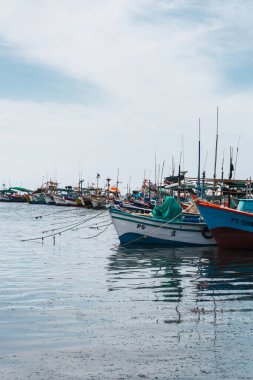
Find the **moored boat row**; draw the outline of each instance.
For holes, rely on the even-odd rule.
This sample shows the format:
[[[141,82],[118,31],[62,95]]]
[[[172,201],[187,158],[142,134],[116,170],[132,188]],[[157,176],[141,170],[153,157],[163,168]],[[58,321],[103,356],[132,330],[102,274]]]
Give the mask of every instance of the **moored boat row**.
[[[233,181],[232,186],[233,193],[224,191],[224,180],[223,184],[223,191],[216,196],[217,184],[214,195],[208,198],[206,188],[200,192],[201,196],[197,198],[198,190],[197,183],[185,186],[183,196],[179,184],[168,183],[168,177],[164,182],[164,186],[156,189],[153,184],[144,182],[140,190],[121,196],[118,187],[112,191],[108,184],[107,189],[91,188],[74,188],[70,185],[63,188],[58,188],[57,184],[51,181],[35,191],[19,187],[0,190],[0,202],[26,202],[30,204],[49,205],[73,207],[89,207],[95,209],[110,209],[111,219],[122,245],[136,244],[171,246],[218,246],[225,249],[253,249],[253,198],[247,187],[247,181]],[[240,182],[239,191],[237,192],[236,185]]]

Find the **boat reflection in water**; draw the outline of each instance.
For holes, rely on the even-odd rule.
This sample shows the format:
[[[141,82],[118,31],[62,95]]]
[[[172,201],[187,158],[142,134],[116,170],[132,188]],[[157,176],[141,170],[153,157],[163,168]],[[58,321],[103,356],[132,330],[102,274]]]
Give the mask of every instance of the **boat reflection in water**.
[[[253,370],[251,342],[252,330],[253,292],[253,253],[229,252],[219,251],[215,248],[153,249],[119,247],[108,258],[108,289],[114,301],[115,327],[120,320],[121,334],[132,334],[134,342],[132,347],[138,346],[138,349],[132,348],[135,357],[139,357],[142,352],[149,353],[150,366],[146,360],[146,365],[150,368],[155,366],[152,358],[156,357],[156,361],[161,365],[166,362],[168,373],[174,374],[173,370],[178,371],[179,378],[192,379],[250,378]]]
[[[130,294],[132,300],[178,303],[176,314],[181,310],[181,317],[197,314],[209,314],[239,311],[248,311],[253,310],[252,302],[253,298],[253,252],[223,251],[212,248],[198,248],[166,249],[128,248],[119,246],[108,259],[109,278],[108,282],[109,290],[121,292],[122,296],[126,298]]]

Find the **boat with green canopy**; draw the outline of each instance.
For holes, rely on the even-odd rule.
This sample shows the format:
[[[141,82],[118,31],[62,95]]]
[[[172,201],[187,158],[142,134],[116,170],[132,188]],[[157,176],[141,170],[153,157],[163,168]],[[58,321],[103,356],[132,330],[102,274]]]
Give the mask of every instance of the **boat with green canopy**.
[[[167,196],[162,205],[156,206],[150,215],[142,215],[132,212],[126,212],[115,206],[110,208],[110,214],[121,244],[126,245],[133,244],[158,245],[175,247],[176,246],[209,246],[216,245],[215,241],[208,229],[206,224],[200,216],[187,213],[183,210],[174,197]]]

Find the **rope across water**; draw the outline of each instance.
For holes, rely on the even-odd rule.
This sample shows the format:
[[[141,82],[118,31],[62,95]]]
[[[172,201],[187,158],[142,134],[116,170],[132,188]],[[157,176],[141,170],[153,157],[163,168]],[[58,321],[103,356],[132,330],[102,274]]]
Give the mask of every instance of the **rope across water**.
[[[60,235],[65,232],[76,228],[84,224],[89,221],[98,217],[106,212],[106,210],[104,210],[100,213],[97,213],[96,215],[86,219],[85,220],[68,226],[68,228],[61,229],[60,231],[46,235],[38,237],[26,239],[23,239],[20,241],[24,242],[29,241],[42,240],[42,242],[45,238],[52,237],[53,237],[57,235]]]

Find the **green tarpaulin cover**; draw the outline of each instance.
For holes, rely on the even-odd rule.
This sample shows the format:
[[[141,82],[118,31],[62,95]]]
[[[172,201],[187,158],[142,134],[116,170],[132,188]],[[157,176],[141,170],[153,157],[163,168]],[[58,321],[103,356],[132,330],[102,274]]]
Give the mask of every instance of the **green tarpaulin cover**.
[[[152,214],[154,218],[165,220],[163,221],[168,221],[173,219],[173,222],[177,221],[178,222],[182,220],[182,208],[178,203],[174,197],[167,196],[161,206],[156,206],[153,210]]]
[[[16,191],[14,190],[19,191],[26,192],[30,193],[34,191],[21,187],[12,187],[8,189],[11,191]]]

